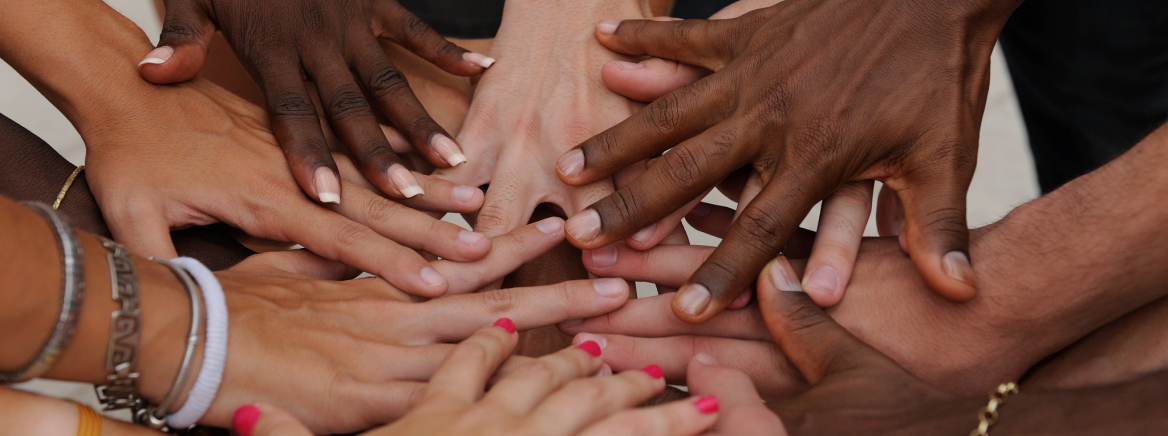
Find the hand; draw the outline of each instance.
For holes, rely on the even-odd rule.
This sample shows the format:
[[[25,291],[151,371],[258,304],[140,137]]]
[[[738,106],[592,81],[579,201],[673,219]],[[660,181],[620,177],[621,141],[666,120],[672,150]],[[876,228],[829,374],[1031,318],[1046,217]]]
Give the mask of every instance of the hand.
[[[203,0],[167,0],[164,24],[158,47],[140,63],[142,77],[158,85],[189,80],[200,70],[216,28],[222,32],[263,92],[273,130],[284,151],[296,182],[310,196],[325,204],[339,202],[338,169],[331,156],[314,105],[303,83],[305,76],[314,83],[329,123],[352,155],[365,178],[381,191],[396,198],[410,198],[429,191],[405,165],[377,125],[380,114],[431,164],[448,168],[466,161],[458,146],[430,116],[414,96],[404,76],[386,56],[377,39],[390,40],[453,74],[467,76],[481,73],[493,60],[453,45],[393,0],[347,0],[340,2],[316,0],[279,1]],[[366,99],[371,97],[375,111]]]
[[[508,319],[500,319],[491,326],[484,327],[454,348],[434,373],[415,407],[393,424],[369,431],[364,435],[487,435],[510,434],[571,435],[696,435],[713,425],[717,417],[717,399],[711,398],[676,402],[643,409],[634,408],[663,390],[665,385],[656,367],[628,371],[615,375],[589,377],[603,369],[596,344],[569,348],[520,365],[501,378],[487,391],[484,386],[516,346],[515,325]],[[266,404],[242,406],[235,414],[233,425],[237,433],[250,436],[311,435],[311,431],[287,412]]]
[[[712,75],[658,100],[627,121],[581,144],[559,160],[561,179],[572,185],[585,184],[674,146],[641,178],[569,221],[570,241],[583,248],[600,248],[666,216],[745,165],[751,165],[760,176],[760,192],[743,211],[718,250],[677,295],[674,308],[678,316],[690,322],[705,321],[729,304],[764,264],[782,249],[810,208],[849,181],[876,179],[898,191],[906,209],[906,233],[914,263],[934,289],[953,300],[968,300],[977,292],[968,253],[964,198],[975,164],[978,127],[984,105],[989,56],[998,30],[1009,15],[1010,7],[957,10],[950,4],[911,5],[894,1],[856,3],[834,0],[793,0],[730,20],[675,22],[639,21],[602,23],[596,32],[603,45],[621,53],[669,58],[715,71]],[[778,146],[760,145],[776,137]],[[958,77],[953,81],[937,81],[935,77]],[[921,16],[945,17],[926,22]]]

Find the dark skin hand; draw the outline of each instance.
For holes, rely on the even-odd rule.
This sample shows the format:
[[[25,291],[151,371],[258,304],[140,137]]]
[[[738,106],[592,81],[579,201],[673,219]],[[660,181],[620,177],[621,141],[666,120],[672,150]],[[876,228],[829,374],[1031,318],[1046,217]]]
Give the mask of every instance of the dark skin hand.
[[[589,184],[635,162],[668,151],[643,176],[568,221],[569,238],[578,248],[595,249],[620,240],[679,209],[745,166],[758,173],[760,189],[743,199],[746,204],[717,250],[674,298],[674,313],[687,322],[703,322],[729,305],[767,262],[781,251],[812,207],[848,182],[875,179],[896,190],[905,209],[904,232],[913,261],[931,287],[952,300],[965,301],[976,295],[976,282],[970,260],[964,198],[974,170],[979,130],[989,79],[989,59],[996,37],[1018,1],[943,2],[815,0],[791,0],[732,19],[672,21],[632,20],[600,23],[596,34],[602,44],[618,53],[658,57],[711,70],[713,74],[660,98],[624,122],[588,140],[559,158],[559,178],[570,185]]]
[[[163,30],[158,48],[149,54],[140,66],[142,77],[158,85],[190,80],[201,68],[217,28],[225,37],[263,93],[273,130],[297,182],[308,195],[322,202],[339,202],[338,168],[332,157],[305,81],[313,81],[328,123],[345,145],[364,177],[381,191],[396,198],[410,198],[424,193],[417,179],[425,176],[411,173],[397,152],[416,151],[436,167],[451,167],[466,161],[459,147],[418,101],[401,71],[386,56],[378,40],[388,40],[416,54],[451,74],[469,76],[481,73],[494,60],[452,44],[393,0],[276,0],[254,1],[232,0],[167,0]],[[401,133],[407,143],[391,145],[378,124],[379,116]]]

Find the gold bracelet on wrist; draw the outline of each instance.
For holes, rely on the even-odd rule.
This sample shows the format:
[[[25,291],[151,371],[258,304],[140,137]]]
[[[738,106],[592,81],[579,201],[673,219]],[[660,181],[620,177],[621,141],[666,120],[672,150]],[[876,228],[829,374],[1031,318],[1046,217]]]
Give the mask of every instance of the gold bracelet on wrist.
[[[1010,395],[1018,394],[1019,390],[1017,384],[1013,382],[1007,382],[999,385],[989,396],[989,403],[979,411],[979,424],[977,428],[970,433],[970,436],[988,436],[988,428],[998,421],[998,408],[1007,401]]]
[[[84,170],[85,166],[81,165],[76,168],[68,178],[56,198],[51,209],[58,210],[66,194],[73,183],[80,173]]]

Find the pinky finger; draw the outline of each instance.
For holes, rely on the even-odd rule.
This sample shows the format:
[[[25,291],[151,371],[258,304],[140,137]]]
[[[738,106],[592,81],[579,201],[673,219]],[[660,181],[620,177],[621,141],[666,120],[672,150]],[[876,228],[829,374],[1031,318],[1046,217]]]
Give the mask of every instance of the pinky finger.
[[[580,433],[579,436],[635,436],[688,436],[701,434],[712,427],[717,421],[718,404],[716,397],[697,397],[668,403],[652,407],[628,410],[611,415]]]
[[[821,307],[832,307],[841,300],[855,263],[864,231],[871,211],[873,187],[873,181],[848,182],[825,200],[819,222],[818,233],[814,241],[802,285],[810,297]]]

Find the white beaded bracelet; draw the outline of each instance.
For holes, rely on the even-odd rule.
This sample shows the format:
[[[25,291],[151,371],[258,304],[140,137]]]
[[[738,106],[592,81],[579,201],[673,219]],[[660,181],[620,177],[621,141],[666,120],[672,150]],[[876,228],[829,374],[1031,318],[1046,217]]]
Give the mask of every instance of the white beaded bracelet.
[[[226,357],[228,333],[228,315],[223,291],[219,282],[212,272],[196,259],[185,257],[171,259],[174,264],[186,270],[196,282],[201,289],[206,310],[206,332],[202,366],[188,397],[180,409],[167,417],[167,424],[169,428],[177,430],[185,429],[197,423],[208,410],[216,395],[222,378]]]

